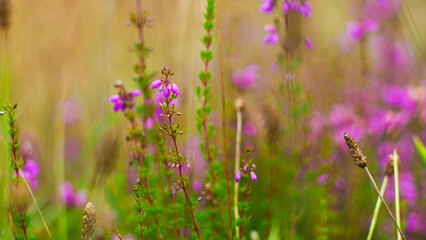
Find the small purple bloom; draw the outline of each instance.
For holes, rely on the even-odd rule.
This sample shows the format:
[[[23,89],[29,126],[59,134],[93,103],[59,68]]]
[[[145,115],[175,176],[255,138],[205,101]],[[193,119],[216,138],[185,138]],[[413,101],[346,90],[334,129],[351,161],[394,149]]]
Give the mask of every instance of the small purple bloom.
[[[299,12],[304,16],[307,18],[310,18],[311,16],[312,11],[312,7],[310,3],[311,2],[304,1],[304,5],[299,8]]]
[[[133,98],[136,97],[140,96],[142,95],[141,91],[136,89],[137,90],[133,90],[126,94],[120,95],[114,95],[109,98],[109,102],[114,103],[114,112],[120,111],[124,111],[128,108],[131,109],[133,108],[135,104]]]
[[[312,42],[308,36],[305,36],[305,45],[308,50],[313,50],[313,44]]]
[[[179,90],[176,84],[174,83],[172,83],[171,86],[171,90],[176,96],[179,95]]]
[[[242,174],[240,170],[238,170],[235,177],[235,182],[237,183],[241,180]]]
[[[347,33],[350,39],[354,41],[358,41],[359,40],[363,37],[364,33],[363,32],[362,26],[359,22],[353,21],[349,21],[347,25]]]
[[[279,36],[277,32],[276,33],[276,28],[272,25],[266,25],[264,28],[264,29],[267,33],[267,34],[264,39],[264,45],[266,45],[270,44],[274,46],[276,46],[278,44],[279,40]]]
[[[70,124],[76,122],[80,116],[80,111],[81,107],[79,102],[77,100],[71,99],[67,99],[63,104],[63,108],[62,115],[65,122],[65,123]]]
[[[163,94],[166,99],[168,99],[170,95],[170,88],[167,86],[166,85],[163,89]]]
[[[162,80],[158,79],[157,79],[150,85],[150,89],[152,90],[160,87],[162,83]]]
[[[254,182],[257,182],[257,177],[255,173],[253,172],[255,171],[250,171],[251,177]]]
[[[258,73],[259,69],[259,66],[255,64],[249,64],[245,69],[241,71],[241,70],[236,71],[232,74],[231,78],[234,84],[238,87],[242,89],[252,89],[257,87],[257,82],[260,78],[260,74]]]

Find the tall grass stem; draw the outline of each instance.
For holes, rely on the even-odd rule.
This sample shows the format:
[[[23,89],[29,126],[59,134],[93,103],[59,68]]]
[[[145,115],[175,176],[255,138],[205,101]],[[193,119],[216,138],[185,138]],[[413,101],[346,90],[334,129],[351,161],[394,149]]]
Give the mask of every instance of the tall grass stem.
[[[395,197],[395,209],[396,221],[397,225],[401,226],[400,215],[399,193],[399,175],[398,166],[399,156],[396,150],[394,150],[393,156],[393,160],[394,166],[393,164],[394,170],[394,187]],[[397,240],[401,240],[401,236],[397,231]]]
[[[373,215],[373,217],[370,224],[369,232],[367,238],[367,240],[371,240],[373,235],[377,220],[379,211],[382,203],[380,197],[378,197],[376,203]],[[380,194],[383,196],[386,190],[387,185],[389,181],[389,177],[385,175],[380,190]]]

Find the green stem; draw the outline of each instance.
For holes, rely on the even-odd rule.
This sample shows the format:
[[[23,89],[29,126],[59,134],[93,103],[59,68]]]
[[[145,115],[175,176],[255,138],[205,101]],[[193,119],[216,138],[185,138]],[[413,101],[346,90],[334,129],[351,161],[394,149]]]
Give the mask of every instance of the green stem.
[[[381,205],[382,201],[381,203],[380,197],[378,197],[376,203],[372,220],[371,221],[369,231],[367,238],[367,240],[371,240],[372,238],[376,223],[378,215]],[[382,195],[384,195],[389,180],[388,176],[385,175],[381,186],[380,193]]]
[[[399,195],[399,177],[398,164],[399,158],[398,154],[395,149],[393,154],[394,170],[394,179],[395,203],[395,207],[396,221],[397,225],[401,226],[400,219],[400,214]],[[397,231],[397,240],[401,240],[401,236]]]

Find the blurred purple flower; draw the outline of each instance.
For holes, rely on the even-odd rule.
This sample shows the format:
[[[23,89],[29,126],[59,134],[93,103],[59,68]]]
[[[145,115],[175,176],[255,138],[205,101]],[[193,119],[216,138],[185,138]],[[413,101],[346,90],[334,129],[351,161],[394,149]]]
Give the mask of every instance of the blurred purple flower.
[[[272,13],[273,9],[274,9],[275,1],[276,0],[261,0],[262,2],[261,6],[259,8],[259,12],[262,13],[268,14]]]
[[[365,35],[366,34],[374,32],[378,30],[379,26],[377,22],[373,19],[368,19],[361,22],[353,21],[348,22],[347,27],[347,35],[351,41],[358,41],[362,39]]]
[[[384,89],[382,93],[382,97],[383,99],[388,105],[398,107],[402,109],[407,110],[411,112],[415,112],[416,110],[416,104],[415,102],[410,95],[409,89],[405,88],[399,88],[395,86],[391,85],[391,86],[384,87]]]
[[[271,72],[275,73],[275,72],[279,71],[279,64],[276,63],[272,65],[271,68]]]
[[[257,87],[257,82],[258,82],[260,78],[260,74],[258,72],[260,68],[258,65],[254,64],[249,64],[244,70],[240,70],[236,71],[232,74],[231,78],[234,84],[238,87],[242,89],[252,89]]]
[[[414,232],[418,231],[421,226],[420,225],[420,215],[414,212],[411,212],[407,217],[406,224],[406,228],[407,232]]]
[[[278,44],[279,40],[279,36],[277,32],[276,33],[276,28],[272,25],[266,25],[264,28],[264,29],[267,33],[267,34],[264,39],[264,45],[266,45],[270,44],[274,46],[276,46]]]
[[[76,122],[80,116],[81,109],[81,105],[80,104],[77,100],[73,99],[67,99],[63,104],[62,115],[65,122],[65,123],[70,124]]]
[[[196,180],[194,180],[193,185],[193,187],[194,191],[199,192],[201,192],[203,188],[202,184],[200,184],[202,183]]]
[[[397,9],[398,10],[400,6],[400,0],[367,0],[365,5],[361,14],[361,17],[366,18],[373,18],[381,21],[389,19],[393,17]]]
[[[153,118],[150,118],[146,119],[145,123],[145,127],[146,129],[150,129],[154,128],[155,124],[155,122]]]
[[[326,126],[327,122],[327,120],[320,112],[316,111],[313,114],[313,115],[309,121],[308,125],[310,126],[310,131],[308,135],[308,139],[312,140],[320,136],[322,133],[324,126]]]
[[[129,108],[130,109],[132,109],[134,107],[135,103],[133,98],[136,97],[141,96],[142,92],[139,90],[136,89],[131,91],[125,95],[114,95],[109,98],[109,102],[114,103],[114,112],[120,111],[124,111]]]
[[[323,174],[321,175],[317,178],[317,182],[322,185],[323,184],[324,184],[329,177],[329,174],[325,173],[327,174]]]
[[[74,188],[71,183],[64,181],[59,187],[59,193],[61,197],[61,200],[68,206],[77,207],[83,207],[87,201],[87,192],[84,190],[80,190],[82,191],[75,192]]]
[[[256,126],[253,122],[250,121],[246,123],[243,128],[243,133],[248,136],[251,137],[257,136],[258,134],[258,132]]]
[[[402,198],[406,199],[407,203],[413,206],[415,202],[417,197],[417,189],[415,183],[414,178],[411,172],[405,172],[401,174],[400,175],[400,193]]]
[[[308,50],[313,50],[313,44],[312,42],[308,36],[305,36],[305,45]]]

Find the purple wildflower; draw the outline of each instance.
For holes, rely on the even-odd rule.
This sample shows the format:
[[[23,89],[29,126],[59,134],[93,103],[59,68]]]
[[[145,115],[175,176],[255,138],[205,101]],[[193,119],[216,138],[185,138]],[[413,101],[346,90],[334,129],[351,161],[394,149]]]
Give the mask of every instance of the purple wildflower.
[[[145,123],[145,127],[146,129],[150,129],[154,128],[155,124],[155,120],[154,122],[153,118],[149,118],[147,119],[146,119]]]
[[[123,93],[119,95],[114,95],[109,98],[109,102],[114,103],[114,112],[120,111],[124,111],[127,109],[131,109],[134,107],[135,103],[133,98],[136,97],[141,96],[141,94],[142,94],[140,90],[134,89],[136,90],[133,90],[128,93]]]
[[[238,87],[245,90],[246,89],[252,89],[257,87],[257,82],[260,78],[260,74],[258,73],[259,69],[259,66],[255,64],[249,64],[244,70],[240,71],[236,71],[232,74],[231,78],[234,84]]]
[[[250,171],[250,173],[251,177],[254,182],[257,182],[257,177],[255,173],[253,172],[255,171]]]
[[[279,36],[277,32],[275,27],[272,25],[266,25],[264,28],[264,29],[267,33],[267,34],[264,39],[264,45],[266,45],[270,44],[274,46],[276,46],[278,44],[279,40]]]
[[[310,18],[312,13],[312,7],[310,3],[306,1],[304,1],[302,5],[299,1],[285,1],[283,5],[283,10],[285,14],[287,14],[291,11],[300,13],[302,15],[307,18]]]
[[[262,13],[268,14],[272,13],[273,9],[274,9],[275,1],[276,0],[261,0],[262,2],[261,6],[259,8],[259,12]]]
[[[238,170],[235,177],[235,182],[238,183],[241,179],[242,175],[241,170]]]

